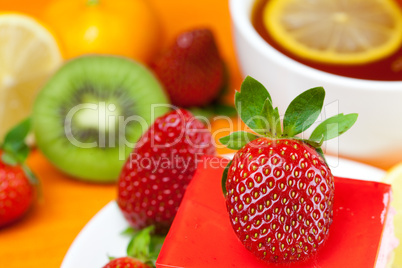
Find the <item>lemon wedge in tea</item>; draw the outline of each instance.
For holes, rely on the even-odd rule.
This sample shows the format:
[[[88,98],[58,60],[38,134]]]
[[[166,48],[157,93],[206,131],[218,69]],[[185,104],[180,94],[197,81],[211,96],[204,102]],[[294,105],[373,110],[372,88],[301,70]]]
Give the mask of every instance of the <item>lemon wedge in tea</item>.
[[[41,85],[48,77],[62,62],[62,57],[57,43],[50,31],[40,23],[34,19],[25,15],[13,13],[1,13],[0,16],[0,142],[7,131],[7,130],[29,115],[33,100],[39,90]]]
[[[337,64],[361,64],[374,61],[385,57],[393,53],[402,45],[402,14],[401,7],[392,0],[269,0],[263,9],[263,21],[267,30],[274,40],[286,49],[300,57],[313,61]]]

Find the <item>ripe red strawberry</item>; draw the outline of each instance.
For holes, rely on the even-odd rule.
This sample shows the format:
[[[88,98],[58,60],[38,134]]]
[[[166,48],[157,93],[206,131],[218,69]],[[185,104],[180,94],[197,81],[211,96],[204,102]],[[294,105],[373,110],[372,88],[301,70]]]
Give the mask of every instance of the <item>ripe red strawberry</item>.
[[[226,187],[228,191],[226,200],[233,227],[245,246],[256,254],[261,259],[267,258],[271,261],[279,261],[305,259],[324,243],[329,231],[329,227],[332,221],[334,189],[333,177],[330,170],[320,155],[310,146],[301,141],[285,139],[278,139],[260,138],[250,142],[237,153],[228,171],[228,177]]]
[[[122,170],[118,184],[118,204],[127,220],[134,228],[139,229],[151,225],[155,225],[157,233],[166,233],[171,224],[184,194],[186,188],[193,176],[196,168],[197,162],[201,160],[202,156],[215,154],[215,148],[212,142],[211,134],[204,125],[189,112],[179,108],[155,120],[154,124],[141,137]]]
[[[151,268],[151,266],[147,265],[136,259],[131,257],[121,257],[112,260],[102,268]]]
[[[199,29],[182,33],[177,38],[174,43],[167,52],[150,65],[164,86],[170,97],[172,104],[183,107],[198,106],[203,106],[212,102],[218,95],[224,83],[224,65],[219,53],[213,34],[209,29]]]
[[[24,161],[28,154],[29,150],[23,141],[29,130],[29,121],[27,120],[9,132],[6,136],[4,142],[1,146],[0,155],[0,228],[10,224],[19,219],[29,210],[35,198],[35,190],[32,184],[34,179],[33,175],[25,165]]]
[[[332,173],[325,161],[320,145],[324,141],[342,134],[353,125],[357,118],[356,114],[344,115],[340,114],[323,121],[312,133],[309,139],[293,137],[311,126],[318,117],[322,108],[325,92],[323,88],[314,88],[304,92],[294,99],[286,111],[283,121],[283,131],[281,126],[278,110],[273,108],[270,95],[262,85],[248,76],[244,82],[240,92],[236,92],[236,106],[241,117],[258,135],[245,132],[236,132],[220,140],[229,147],[239,150],[227,167],[223,176],[226,194],[226,203],[231,223],[236,234],[245,247],[259,258],[266,261],[280,263],[306,260],[312,257],[325,242],[329,234],[333,216],[334,182]],[[252,111],[262,111],[254,117]]]
[[[0,161],[0,227],[7,225],[22,217],[32,205],[34,198],[34,189],[27,177],[21,166],[11,166]],[[2,152],[0,152],[0,157],[2,156]]]

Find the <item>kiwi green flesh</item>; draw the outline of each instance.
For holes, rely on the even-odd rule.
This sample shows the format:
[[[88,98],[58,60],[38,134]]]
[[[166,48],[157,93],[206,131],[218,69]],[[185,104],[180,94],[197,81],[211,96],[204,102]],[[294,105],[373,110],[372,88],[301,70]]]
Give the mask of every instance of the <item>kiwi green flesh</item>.
[[[133,148],[134,144],[152,123],[155,119],[168,111],[168,99],[161,85],[155,77],[147,68],[136,62],[122,57],[92,55],[78,58],[71,60],[61,67],[45,85],[35,101],[33,109],[33,128],[39,149],[57,167],[66,173],[75,177],[90,181],[103,182],[111,182],[117,179],[123,165]]]

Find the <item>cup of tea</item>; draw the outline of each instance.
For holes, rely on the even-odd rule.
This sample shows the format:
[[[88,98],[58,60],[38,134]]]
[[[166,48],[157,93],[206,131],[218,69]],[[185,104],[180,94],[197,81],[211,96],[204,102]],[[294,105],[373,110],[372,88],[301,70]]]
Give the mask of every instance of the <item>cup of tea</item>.
[[[377,54],[372,56],[377,58],[367,62],[354,58],[355,64],[351,64],[346,56],[346,64],[342,56],[330,55],[328,59],[324,56],[317,61],[293,52],[291,42],[283,42],[271,34],[265,26],[272,19],[266,6],[269,2],[279,0],[230,0],[230,11],[233,28],[233,36],[241,71],[244,76],[249,75],[260,81],[269,89],[273,100],[282,115],[292,99],[307,89],[319,86],[325,87],[326,95],[323,111],[318,121],[322,121],[338,113],[359,113],[355,126],[337,139],[327,142],[324,148],[327,153],[338,155],[386,168],[402,161],[402,31],[399,37],[395,36],[393,52],[383,55]],[[391,6],[395,9],[402,9],[402,0],[389,0],[396,2]],[[325,34],[310,35],[310,38],[325,38]],[[289,18],[297,22],[298,16],[294,15]],[[337,14],[336,19],[343,20],[342,14]],[[316,23],[315,27],[325,26],[322,19],[322,25]],[[274,12],[271,16],[277,16]]]

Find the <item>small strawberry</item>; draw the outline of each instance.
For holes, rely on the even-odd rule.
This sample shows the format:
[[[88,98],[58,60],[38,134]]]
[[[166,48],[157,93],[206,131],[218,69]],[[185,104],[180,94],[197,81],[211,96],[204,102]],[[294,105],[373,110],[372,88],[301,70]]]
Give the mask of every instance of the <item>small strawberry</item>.
[[[218,96],[224,84],[225,80],[224,64],[221,58],[212,32],[208,29],[198,29],[191,31],[185,32],[179,35],[170,49],[159,58],[152,63],[151,67],[164,86],[173,104],[181,107],[202,106],[209,104]]]
[[[245,247],[260,259],[270,262],[281,263],[306,260],[312,257],[325,242],[328,236],[333,215],[334,185],[333,175],[325,161],[323,153],[320,147],[323,141],[336,137],[350,128],[357,119],[357,114],[337,115],[322,122],[312,133],[309,139],[294,137],[310,127],[317,119],[322,109],[325,93],[323,87],[313,88],[302,93],[291,102],[284,116],[282,129],[278,109],[273,107],[270,95],[262,84],[247,76],[241,87],[241,91],[235,94],[235,104],[241,118],[256,134],[245,132],[236,132],[220,140],[230,148],[239,150],[225,170],[223,177],[223,187],[226,194],[226,203],[231,223],[236,234]]]
[[[151,266],[147,265],[136,259],[131,257],[121,257],[112,260],[102,268],[151,268]]]
[[[171,224],[184,194],[186,188],[193,176],[198,162],[203,155],[215,155],[215,148],[212,142],[211,134],[204,125],[189,112],[183,109],[178,109],[156,119],[154,123],[140,139],[122,170],[118,184],[118,204],[129,223],[136,229],[140,229],[150,225],[155,225],[157,233],[166,233]]]
[[[24,163],[25,160],[29,152],[28,146],[23,142],[29,130],[29,120],[26,120],[8,133],[5,138],[0,150],[0,228],[10,224],[19,219],[29,210],[35,198],[35,190],[32,184],[37,182],[36,181],[32,173]]]

